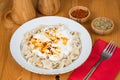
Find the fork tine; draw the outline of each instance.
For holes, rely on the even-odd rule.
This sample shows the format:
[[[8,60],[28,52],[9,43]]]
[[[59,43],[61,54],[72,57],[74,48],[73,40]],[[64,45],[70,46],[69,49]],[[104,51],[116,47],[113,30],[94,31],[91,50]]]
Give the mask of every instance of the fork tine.
[[[117,45],[114,45],[114,46],[112,50],[110,55],[112,56],[117,47]]]
[[[112,41],[111,40],[103,51],[104,52],[108,51],[108,50],[111,45]]]
[[[112,41],[110,46],[109,47],[106,51],[109,57],[110,58],[113,54],[117,46],[115,45],[113,41]]]
[[[113,49],[115,46],[113,41],[112,41],[110,46],[109,47],[108,51],[107,51],[109,55],[113,50]]]

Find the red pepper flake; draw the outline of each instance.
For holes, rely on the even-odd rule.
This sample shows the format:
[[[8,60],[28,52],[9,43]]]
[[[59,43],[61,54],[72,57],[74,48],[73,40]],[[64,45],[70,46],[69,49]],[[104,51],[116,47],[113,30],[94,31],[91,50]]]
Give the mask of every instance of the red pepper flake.
[[[88,11],[80,9],[76,9],[78,10],[74,10],[71,14],[73,17],[78,18],[84,18],[88,16]]]

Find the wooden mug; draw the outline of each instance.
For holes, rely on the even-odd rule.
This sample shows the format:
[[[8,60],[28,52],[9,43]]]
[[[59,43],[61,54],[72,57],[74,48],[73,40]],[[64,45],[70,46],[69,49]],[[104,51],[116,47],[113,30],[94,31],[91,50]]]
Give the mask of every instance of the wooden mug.
[[[60,0],[39,0],[38,3],[38,8],[39,12],[40,12],[45,15],[53,15],[57,13],[59,11],[60,7]]]
[[[13,0],[13,5],[12,9],[11,16],[14,22],[18,24],[22,24],[27,21],[31,19],[36,17],[36,13],[34,8],[32,0]]]

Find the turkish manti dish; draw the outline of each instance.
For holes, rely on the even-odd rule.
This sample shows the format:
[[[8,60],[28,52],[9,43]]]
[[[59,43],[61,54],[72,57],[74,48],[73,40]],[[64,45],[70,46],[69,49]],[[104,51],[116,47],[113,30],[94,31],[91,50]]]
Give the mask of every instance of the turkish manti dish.
[[[27,62],[37,67],[44,69],[56,69],[63,68],[69,65],[75,61],[79,56],[81,52],[82,47],[81,44],[80,37],[80,33],[72,31],[66,27],[65,26],[64,24],[59,24],[57,25],[41,25],[38,27],[30,31],[25,34],[23,39],[21,43],[22,46],[21,51],[23,56]]]

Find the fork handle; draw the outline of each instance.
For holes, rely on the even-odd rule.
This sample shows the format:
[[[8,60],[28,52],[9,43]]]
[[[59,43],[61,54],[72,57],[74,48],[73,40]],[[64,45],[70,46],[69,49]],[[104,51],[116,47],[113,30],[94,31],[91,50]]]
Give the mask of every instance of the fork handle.
[[[88,73],[84,78],[83,80],[88,80],[90,77],[94,72],[99,65],[103,60],[104,59],[100,59],[91,69]]]

